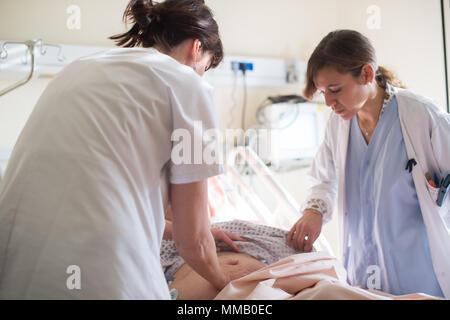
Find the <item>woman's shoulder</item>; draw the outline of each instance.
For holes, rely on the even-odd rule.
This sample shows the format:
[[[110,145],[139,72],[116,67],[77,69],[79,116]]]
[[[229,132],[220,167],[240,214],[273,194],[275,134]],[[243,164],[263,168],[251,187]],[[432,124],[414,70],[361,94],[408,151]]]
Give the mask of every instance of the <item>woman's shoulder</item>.
[[[167,60],[166,63],[154,66],[153,70],[174,94],[182,96],[185,98],[196,94],[205,93],[211,94],[214,91],[212,86],[208,83],[190,67],[182,64],[176,61]]]
[[[399,115],[405,125],[416,131],[420,129],[427,131],[431,131],[440,126],[441,124],[450,122],[450,115],[440,108],[439,104],[431,98],[413,92],[409,90],[397,88],[396,95],[399,111]]]
[[[194,72],[192,68],[180,63],[170,56],[160,52],[154,48],[115,48],[102,52],[95,56],[89,57],[93,60],[106,60],[111,62],[113,61],[124,64],[135,72],[147,73],[151,77],[157,77],[172,88],[176,87],[179,85],[186,89],[200,87],[204,82],[200,76]],[[127,70],[125,67],[123,70]]]
[[[429,97],[419,94],[407,89],[395,88],[397,101],[400,108],[408,108],[409,111],[424,114],[435,115],[437,116],[443,113],[443,112],[439,105],[436,101]]]

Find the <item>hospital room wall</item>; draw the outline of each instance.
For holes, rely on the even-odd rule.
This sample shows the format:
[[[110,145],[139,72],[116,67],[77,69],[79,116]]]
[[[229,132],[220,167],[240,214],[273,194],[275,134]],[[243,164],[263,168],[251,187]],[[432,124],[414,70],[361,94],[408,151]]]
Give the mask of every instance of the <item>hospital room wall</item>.
[[[321,1],[283,0],[267,5],[265,1],[248,0],[244,1],[234,0],[225,1],[217,0],[206,1],[215,10],[227,55],[262,56],[292,59],[307,60],[320,39],[331,30],[348,28],[357,30],[368,36],[376,49],[379,64],[394,72],[407,88],[433,99],[446,111],[446,89],[445,82],[442,27],[441,25],[440,0],[353,0]],[[240,120],[243,102],[243,88],[238,87],[232,100],[232,91],[230,87],[216,88],[218,109],[221,127],[240,127]],[[276,88],[248,88],[248,93],[245,127],[247,128],[256,123],[255,113],[264,98],[272,94],[301,93],[302,84]],[[233,115],[233,121],[228,120]],[[380,10],[375,13],[374,8]]]
[[[0,40],[23,41],[34,39],[41,39],[48,43],[78,45],[109,46],[113,45],[108,37],[126,29],[122,23],[122,14],[127,5],[129,0],[32,0],[0,0]],[[79,17],[79,24],[71,25],[72,17]],[[73,8],[79,8],[79,16]]]
[[[432,98],[441,106],[442,110],[446,111],[446,90],[442,22],[440,0],[345,0],[339,0],[337,27],[342,28],[355,29],[364,32],[372,42],[377,52],[379,64],[393,71],[408,89]],[[375,21],[379,14],[379,21]]]

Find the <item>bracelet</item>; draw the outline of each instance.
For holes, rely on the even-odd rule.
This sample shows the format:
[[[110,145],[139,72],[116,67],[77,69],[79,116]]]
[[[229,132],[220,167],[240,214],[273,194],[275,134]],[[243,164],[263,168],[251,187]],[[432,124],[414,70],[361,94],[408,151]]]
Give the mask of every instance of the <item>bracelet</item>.
[[[302,212],[308,209],[311,209],[316,211],[323,216],[327,214],[327,208],[326,204],[323,200],[319,199],[310,199],[302,206],[301,211]]]

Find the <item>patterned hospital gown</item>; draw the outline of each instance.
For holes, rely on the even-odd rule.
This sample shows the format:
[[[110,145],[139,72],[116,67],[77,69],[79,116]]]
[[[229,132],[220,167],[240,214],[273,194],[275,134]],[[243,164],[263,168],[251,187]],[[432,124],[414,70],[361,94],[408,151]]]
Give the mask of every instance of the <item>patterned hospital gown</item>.
[[[216,228],[225,231],[234,233],[248,240],[246,241],[234,241],[241,252],[249,255],[268,265],[272,264],[285,257],[299,253],[293,248],[286,245],[285,241],[288,231],[268,226],[258,225],[248,221],[236,220],[223,222],[212,224],[210,228]],[[171,279],[177,270],[185,263],[178,253],[173,240],[163,240],[161,248],[161,262],[166,278]],[[221,246],[222,251],[233,251],[227,246]]]

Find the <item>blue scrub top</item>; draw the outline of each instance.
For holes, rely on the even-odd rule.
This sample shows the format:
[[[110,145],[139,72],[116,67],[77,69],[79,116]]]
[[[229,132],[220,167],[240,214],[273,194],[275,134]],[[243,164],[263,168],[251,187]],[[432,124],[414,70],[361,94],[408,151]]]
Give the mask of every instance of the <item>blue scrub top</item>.
[[[346,191],[347,219],[349,234],[349,241],[345,266],[348,272],[348,279],[351,285],[368,288],[367,283],[373,283],[374,265],[380,272],[380,290],[396,295],[400,295],[419,292],[435,296],[444,297],[433,270],[428,238],[411,172],[405,169],[408,159],[398,113],[398,104],[395,96],[385,108],[381,115],[369,144],[367,144],[359,127],[356,115],[351,120],[349,142],[347,154],[346,177]]]

